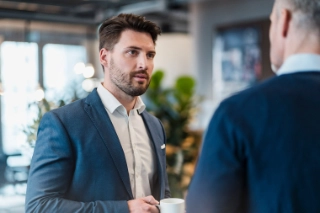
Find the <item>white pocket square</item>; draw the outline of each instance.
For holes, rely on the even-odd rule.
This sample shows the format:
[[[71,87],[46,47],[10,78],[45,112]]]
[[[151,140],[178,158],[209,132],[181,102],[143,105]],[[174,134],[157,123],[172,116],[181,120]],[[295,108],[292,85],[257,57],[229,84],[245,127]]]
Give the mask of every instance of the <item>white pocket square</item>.
[[[162,146],[161,144],[161,149],[164,149],[165,148],[165,144],[163,144]]]

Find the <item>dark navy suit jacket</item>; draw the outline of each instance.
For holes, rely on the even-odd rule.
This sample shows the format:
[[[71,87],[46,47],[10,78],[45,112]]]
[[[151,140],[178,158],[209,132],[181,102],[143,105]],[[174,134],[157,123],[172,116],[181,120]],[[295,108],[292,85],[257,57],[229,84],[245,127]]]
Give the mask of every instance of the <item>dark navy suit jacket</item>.
[[[116,132],[96,90],[94,90],[88,97],[47,113],[43,116],[38,132],[37,141],[32,160],[28,182],[26,198],[26,212],[45,212],[72,213],[79,212],[124,213],[129,212],[127,201],[133,199],[125,156]],[[157,200],[170,196],[166,170],[165,149],[160,148],[165,142],[165,134],[162,125],[158,119],[144,111],[141,115],[154,146],[156,156],[157,174],[151,186],[152,194]]]
[[[187,197],[187,213],[301,213],[320,213],[320,72],[299,72],[301,73],[286,74],[276,77],[231,97],[222,102],[215,113],[207,129],[201,153],[193,179],[190,185]]]

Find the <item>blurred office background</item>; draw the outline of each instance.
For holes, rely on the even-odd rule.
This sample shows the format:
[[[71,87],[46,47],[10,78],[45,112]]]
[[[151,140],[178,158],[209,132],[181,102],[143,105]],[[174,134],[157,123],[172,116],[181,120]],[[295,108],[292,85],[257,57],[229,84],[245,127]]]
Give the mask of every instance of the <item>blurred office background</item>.
[[[172,106],[174,117],[161,117],[168,131],[174,127],[175,131],[168,132],[168,166],[171,183],[175,196],[184,197],[192,175],[203,133],[212,114],[220,101],[232,94],[258,83],[272,76],[269,59],[269,16],[274,1],[266,0],[63,0],[18,0],[4,1],[0,0],[0,7],[0,173],[0,212],[24,212],[23,205],[29,165],[37,126],[42,114],[48,110],[86,96],[103,77],[102,69],[99,63],[97,29],[104,19],[120,13],[133,13],[142,15],[161,26],[163,32],[156,45],[155,71],[157,71],[160,86],[151,92],[160,92],[167,88],[172,89],[172,95],[188,95],[186,100],[177,99],[175,103],[163,103]],[[156,101],[146,95],[145,99],[149,109],[157,115],[162,116]],[[183,108],[184,101],[190,104]],[[182,107],[176,109],[177,103]]]

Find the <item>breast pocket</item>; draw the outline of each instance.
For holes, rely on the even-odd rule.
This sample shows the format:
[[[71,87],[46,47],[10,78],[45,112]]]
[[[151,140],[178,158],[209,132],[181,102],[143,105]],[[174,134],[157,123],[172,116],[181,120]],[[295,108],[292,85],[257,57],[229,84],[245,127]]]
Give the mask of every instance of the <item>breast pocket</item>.
[[[161,147],[161,150],[162,155],[164,155],[166,154],[166,144],[162,144],[164,145],[161,145],[160,149]]]

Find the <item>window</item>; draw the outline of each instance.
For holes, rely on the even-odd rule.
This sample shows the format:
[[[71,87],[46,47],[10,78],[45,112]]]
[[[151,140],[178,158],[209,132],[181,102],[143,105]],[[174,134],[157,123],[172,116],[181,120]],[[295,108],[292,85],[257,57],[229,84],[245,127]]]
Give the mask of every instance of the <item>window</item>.
[[[26,135],[22,132],[28,121],[30,121],[35,116],[28,108],[29,103],[34,102],[34,96],[38,83],[38,45],[34,43],[5,41],[1,45],[1,78],[3,87],[5,94],[1,98],[1,114],[2,136],[3,152],[8,155],[13,154],[20,153],[20,145],[26,141]]]
[[[19,154],[24,151],[21,146],[26,144],[26,136],[23,131],[28,124],[32,123],[37,114],[37,109],[28,106],[36,101],[36,91],[39,85],[38,53],[39,55],[37,43],[5,41],[1,45],[1,77],[4,94],[1,98],[1,117],[2,139],[2,146],[3,152],[7,155]],[[87,94],[82,88],[83,75],[79,75],[74,72],[75,65],[80,62],[85,64],[86,60],[86,50],[84,46],[76,45],[48,44],[43,47],[43,83],[45,90],[47,100],[55,102],[62,99],[66,101],[69,101],[75,98],[81,98]]]
[[[46,93],[46,98],[51,101],[57,101],[61,99],[70,99],[74,98],[73,95],[77,95],[77,97],[82,97],[85,92],[82,88],[82,82],[84,79],[82,75],[79,75],[74,72],[74,68],[77,63],[86,63],[86,50],[84,46],[72,45],[52,44],[48,44],[43,47],[44,75],[44,85]],[[66,97],[67,94],[70,97]]]

